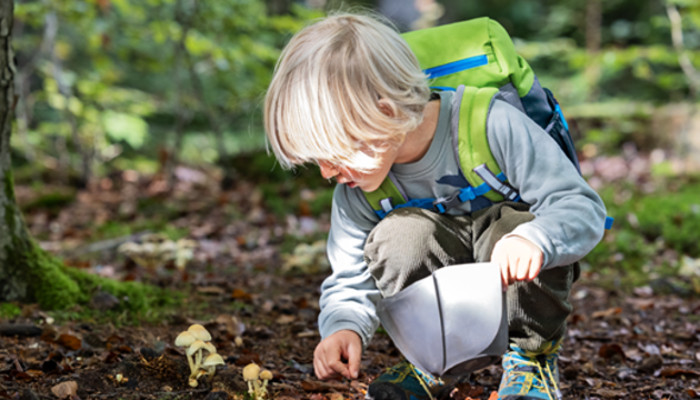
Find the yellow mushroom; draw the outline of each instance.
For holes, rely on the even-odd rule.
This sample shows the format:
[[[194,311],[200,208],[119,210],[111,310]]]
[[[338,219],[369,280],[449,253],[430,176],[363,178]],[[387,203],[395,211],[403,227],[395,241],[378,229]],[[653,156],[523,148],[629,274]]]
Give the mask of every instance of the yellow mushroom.
[[[192,343],[186,352],[189,357],[195,356],[194,367],[190,370],[193,376],[199,369],[201,365],[202,359],[202,350],[207,345],[201,340],[197,340]]]
[[[217,365],[225,365],[223,358],[219,354],[213,353],[206,357],[201,366],[206,370],[208,375],[213,376]]]
[[[194,336],[197,339],[204,341],[209,341],[211,340],[211,336],[210,334],[202,325],[198,324],[193,324],[188,328],[188,332]]]
[[[267,394],[267,390],[266,388],[269,381],[273,378],[273,374],[269,370],[265,369],[260,372],[259,377],[262,381],[261,390],[261,396],[265,396]]]
[[[175,340],[175,345],[178,347],[189,347],[197,340],[189,331],[184,331],[179,334]],[[188,351],[186,351],[188,363],[191,371],[196,370],[191,356]]]
[[[249,394],[254,397],[257,392],[256,388],[257,389],[259,382],[258,380],[260,372],[260,367],[254,363],[249,363],[243,370],[243,379],[247,382],[249,390]]]

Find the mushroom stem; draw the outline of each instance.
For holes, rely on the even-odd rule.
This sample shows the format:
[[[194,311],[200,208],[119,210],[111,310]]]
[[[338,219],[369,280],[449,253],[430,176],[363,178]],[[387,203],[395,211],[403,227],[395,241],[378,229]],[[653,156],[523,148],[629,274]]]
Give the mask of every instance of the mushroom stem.
[[[190,368],[191,373],[194,374],[197,369],[196,368],[193,362],[193,360],[191,356],[190,355],[186,355],[188,362],[188,364]]]
[[[200,348],[195,354],[195,370],[199,370],[200,366],[201,368],[202,356],[202,351]]]
[[[251,396],[255,396],[255,391],[253,387],[253,381],[247,381],[249,390],[248,391]]]

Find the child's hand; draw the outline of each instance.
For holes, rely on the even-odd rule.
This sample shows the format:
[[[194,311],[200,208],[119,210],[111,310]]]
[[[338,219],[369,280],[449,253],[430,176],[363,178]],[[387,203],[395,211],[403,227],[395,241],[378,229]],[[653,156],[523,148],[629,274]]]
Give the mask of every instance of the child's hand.
[[[327,379],[339,375],[343,376],[350,379],[356,379],[359,373],[360,361],[362,353],[362,344],[360,336],[356,332],[349,330],[342,330],[332,334],[320,342],[317,346],[314,352],[314,367],[316,376],[320,379]]]
[[[515,281],[532,280],[539,274],[543,261],[543,253],[537,246],[528,240],[517,236],[510,236],[497,242],[492,252],[491,260],[499,265],[504,288]]]

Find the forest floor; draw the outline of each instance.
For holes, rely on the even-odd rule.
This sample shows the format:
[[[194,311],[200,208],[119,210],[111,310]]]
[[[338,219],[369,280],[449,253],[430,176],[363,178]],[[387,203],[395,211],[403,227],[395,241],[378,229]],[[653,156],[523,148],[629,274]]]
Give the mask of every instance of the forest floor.
[[[19,305],[17,314],[0,319],[0,399],[246,399],[247,387],[240,371],[252,361],[273,373],[268,389],[270,399],[300,399],[333,400],[363,398],[370,381],[401,358],[386,334],[377,333],[363,356],[362,371],[357,380],[317,381],[312,372],[312,352],[319,339],[317,325],[319,286],[329,271],[323,257],[323,237],[328,228],[328,207],[317,210],[314,205],[326,199],[330,186],[296,190],[282,184],[274,199],[255,178],[236,178],[227,190],[220,189],[221,176],[205,171],[180,166],[171,190],[162,178],[125,170],[78,192],[59,186],[16,185],[18,203],[23,205],[27,225],[39,243],[71,266],[118,280],[137,280],[172,290],[183,298],[176,309],[157,310],[136,316],[124,311],[128,299],[119,299],[102,292],[92,293],[90,303],[62,312],[46,312],[33,305]],[[622,289],[599,285],[600,276],[588,270],[576,284],[571,296],[574,307],[559,363],[565,399],[700,399],[700,298],[653,285]],[[212,342],[225,360],[212,379],[202,378],[195,389],[187,385],[189,370],[184,352],[173,344],[177,334],[198,322],[211,332]],[[160,242],[183,236],[193,240],[193,254],[185,269],[176,268],[172,259],[153,257],[138,265],[117,248],[129,240],[140,244],[152,233],[164,234]],[[488,399],[498,387],[501,367],[493,364],[459,383],[442,397],[456,399]],[[273,213],[274,201],[289,201],[289,214]],[[46,199],[47,192],[69,195],[54,195],[52,206]]]

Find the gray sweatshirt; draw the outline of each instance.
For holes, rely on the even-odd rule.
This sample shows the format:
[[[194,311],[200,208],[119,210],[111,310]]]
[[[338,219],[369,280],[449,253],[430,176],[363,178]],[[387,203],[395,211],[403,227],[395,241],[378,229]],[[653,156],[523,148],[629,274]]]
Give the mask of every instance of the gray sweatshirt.
[[[493,100],[487,121],[487,136],[493,156],[513,187],[518,191],[523,201],[531,205],[530,211],[536,218],[519,226],[510,235],[518,235],[536,244],[544,253],[543,269],[571,264],[586,255],[602,238],[606,213],[603,202],[584,180],[570,161],[546,132],[519,110],[502,100]],[[339,330],[348,329],[357,332],[366,347],[379,323],[374,306],[381,297],[363,259],[364,245],[369,232],[379,221],[360,188],[351,189],[346,185],[337,185],[334,192],[327,252],[333,273],[322,284],[320,302],[319,329],[323,339]],[[434,138],[426,154],[418,161],[405,164],[394,164],[391,170],[409,198],[436,198],[448,196],[466,185],[459,172],[458,160],[453,149],[451,127],[454,93],[442,91],[440,113]],[[482,197],[448,210],[449,214],[464,214],[489,206],[490,202]]]

